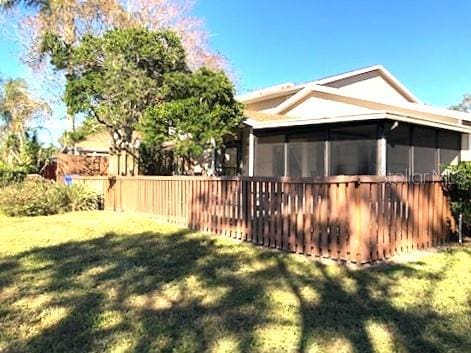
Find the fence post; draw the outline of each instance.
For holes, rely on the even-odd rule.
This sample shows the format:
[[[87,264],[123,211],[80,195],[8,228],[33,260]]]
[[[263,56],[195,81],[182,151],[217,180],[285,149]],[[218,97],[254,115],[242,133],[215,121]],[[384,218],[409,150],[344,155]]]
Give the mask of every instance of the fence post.
[[[364,255],[362,243],[363,243],[362,224],[362,217],[366,218],[362,213],[361,192],[362,190],[360,177],[354,184],[354,201],[353,199],[354,210],[349,214],[352,219],[351,224],[353,224],[353,228],[352,237],[353,242],[350,256],[352,261],[355,261],[358,265],[362,263],[364,259]]]
[[[116,211],[116,187],[117,181],[115,177],[111,178],[109,178],[105,180],[106,187],[105,209]]]

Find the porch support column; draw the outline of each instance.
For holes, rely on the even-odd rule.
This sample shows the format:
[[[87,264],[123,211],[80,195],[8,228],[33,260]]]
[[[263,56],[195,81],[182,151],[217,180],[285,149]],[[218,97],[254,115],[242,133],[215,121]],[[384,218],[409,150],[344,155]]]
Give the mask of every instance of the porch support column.
[[[253,133],[253,128],[250,128],[249,137],[249,142],[248,161],[248,175],[251,177],[255,176],[254,175],[254,168],[255,148],[255,137]]]
[[[378,175],[383,176],[385,176],[387,171],[386,168],[387,149],[386,148],[386,140],[383,136],[378,142]]]
[[[460,161],[471,161],[471,134],[465,133],[462,134],[461,146]]]
[[[382,176],[386,176],[386,172],[387,172],[386,168],[387,148],[386,139],[384,133],[385,132],[381,130],[379,138],[377,141],[377,175]]]

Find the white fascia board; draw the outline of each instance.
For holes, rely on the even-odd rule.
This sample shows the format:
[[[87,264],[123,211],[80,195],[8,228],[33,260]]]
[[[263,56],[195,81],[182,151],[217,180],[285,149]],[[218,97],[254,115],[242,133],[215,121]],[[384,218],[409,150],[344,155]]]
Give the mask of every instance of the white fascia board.
[[[273,98],[277,98],[277,97],[289,94],[301,88],[292,83],[288,82],[283,84],[262,89],[247,93],[238,95],[235,98],[238,102],[246,104],[253,103]]]
[[[311,85],[308,85],[302,89],[294,95],[282,103],[271,111],[272,114],[282,114],[288,110],[293,106],[298,103],[312,94],[312,90]]]
[[[330,117],[294,118],[288,118],[285,120],[267,121],[269,122],[256,121],[252,119],[247,119],[245,123],[256,129],[274,128],[283,127],[315,125],[330,123],[343,122],[348,122],[368,120],[375,120],[382,119],[386,118],[386,114],[382,112],[378,112],[380,113],[375,113],[358,115],[354,115]]]
[[[322,85],[330,83],[348,78],[377,70],[382,70],[384,66],[380,65],[375,65],[367,67],[351,71],[345,72],[341,74],[330,76],[310,82],[317,84]]]
[[[399,121],[400,122],[404,122],[417,125],[425,126],[437,128],[454,131],[464,133],[471,133],[471,127],[467,127],[462,125],[449,124],[443,123],[436,121],[427,120],[414,117],[411,117],[394,113],[387,113],[386,118],[393,120]]]
[[[265,122],[252,119],[248,119],[244,122],[255,130],[263,129],[300,126],[315,125],[334,123],[345,123],[372,120],[381,120],[388,119],[406,123],[437,128],[465,133],[471,133],[471,127],[443,123],[392,113],[384,111],[382,112],[378,112],[366,114],[341,116],[320,117],[304,118],[288,118],[284,120],[269,121]]]

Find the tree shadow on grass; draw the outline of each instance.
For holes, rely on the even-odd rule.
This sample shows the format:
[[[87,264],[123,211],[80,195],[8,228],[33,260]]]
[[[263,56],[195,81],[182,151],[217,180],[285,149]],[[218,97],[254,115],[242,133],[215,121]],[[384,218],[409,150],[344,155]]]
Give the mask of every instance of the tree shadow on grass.
[[[461,333],[450,332],[439,322],[448,322],[454,318],[436,312],[423,297],[424,305],[400,307],[391,300],[397,295],[395,282],[401,278],[422,280],[430,284],[430,290],[423,293],[430,296],[435,282],[442,280],[447,264],[442,267],[443,272],[433,273],[419,270],[422,265],[397,264],[375,269],[351,270],[344,268],[333,270],[320,263],[301,260],[297,257],[184,231],[166,235],[149,232],[130,235],[108,234],[96,239],[34,249],[0,261],[1,349],[6,352],[98,352],[109,351],[140,352],[199,352],[221,350],[241,352],[268,351],[304,352],[316,348],[320,351],[336,351],[375,352],[378,348],[374,332],[380,328],[379,340],[388,341],[379,348],[393,351],[414,352],[465,351],[471,340]]]

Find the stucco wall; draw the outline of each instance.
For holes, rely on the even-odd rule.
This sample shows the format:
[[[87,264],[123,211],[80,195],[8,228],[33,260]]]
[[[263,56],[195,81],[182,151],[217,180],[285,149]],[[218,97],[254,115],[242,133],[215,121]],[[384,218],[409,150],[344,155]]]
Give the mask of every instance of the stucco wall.
[[[317,117],[321,118],[324,117],[330,117],[350,115],[364,114],[376,112],[374,110],[354,105],[316,97],[310,97],[286,113],[287,116],[312,118]]]

